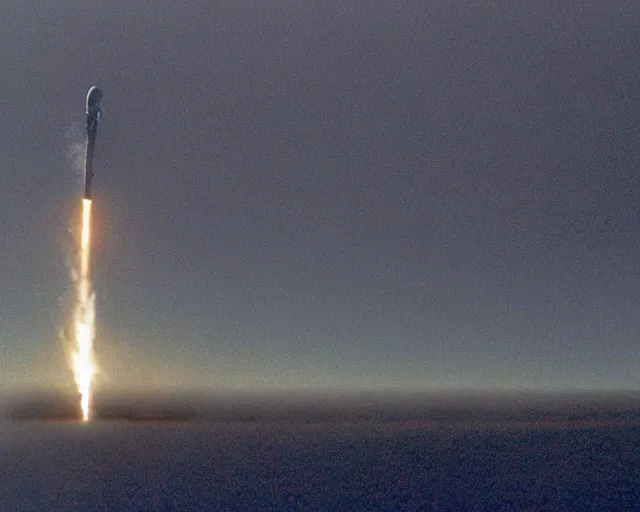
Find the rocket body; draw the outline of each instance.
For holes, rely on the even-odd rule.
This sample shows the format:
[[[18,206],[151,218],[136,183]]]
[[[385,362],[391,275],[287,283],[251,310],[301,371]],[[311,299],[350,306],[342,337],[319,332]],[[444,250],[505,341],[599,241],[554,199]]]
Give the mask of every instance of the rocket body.
[[[92,199],[92,188],[93,166],[93,157],[95,145],[96,132],[94,131],[92,132],[87,132],[87,138],[85,158],[85,182],[84,199]]]
[[[94,295],[91,287],[90,272],[91,230],[92,186],[93,170],[93,159],[98,125],[101,118],[100,102],[102,98],[102,92],[96,85],[89,89],[86,98],[86,135],[85,174],[85,186],[82,204],[82,216],[78,263],[77,286],[77,296],[74,320],[76,348],[72,355],[72,367],[80,401],[83,422],[89,421],[91,417],[92,401],[92,386],[95,369],[93,350],[93,344],[95,336],[95,308]]]
[[[86,102],[86,129],[87,137],[85,159],[85,184],[84,199],[92,199],[93,159],[98,123],[102,118],[102,112],[100,107],[100,103],[102,98],[102,92],[100,88],[96,86],[92,86],[87,93]]]

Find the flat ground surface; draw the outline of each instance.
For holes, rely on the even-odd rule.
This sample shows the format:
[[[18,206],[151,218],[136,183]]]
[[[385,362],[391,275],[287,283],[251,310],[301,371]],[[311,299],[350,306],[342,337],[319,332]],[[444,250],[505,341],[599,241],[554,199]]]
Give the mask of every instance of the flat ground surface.
[[[390,412],[388,404],[363,408],[349,416],[350,402],[342,402],[340,407],[312,403],[248,410],[246,402],[234,420],[231,403],[218,407],[219,419],[212,415],[186,419],[169,415],[167,406],[160,408],[165,419],[153,418],[153,410],[134,418],[134,401],[128,402],[127,417],[108,417],[86,425],[58,418],[7,417],[0,421],[0,492],[5,510],[20,511],[47,510],[330,510],[640,510],[640,423],[638,412],[620,404],[608,408],[574,401],[559,408],[558,402],[516,407],[512,401],[499,407],[473,407],[458,400],[447,406],[405,405]]]

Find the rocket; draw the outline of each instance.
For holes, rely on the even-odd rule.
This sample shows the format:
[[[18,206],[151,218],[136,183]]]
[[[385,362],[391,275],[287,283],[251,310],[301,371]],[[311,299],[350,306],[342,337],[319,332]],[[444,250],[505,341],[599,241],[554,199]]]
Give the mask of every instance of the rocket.
[[[85,160],[85,184],[84,199],[91,199],[92,193],[91,189],[93,173],[93,159],[98,123],[102,118],[102,112],[100,107],[100,103],[102,98],[102,90],[97,86],[92,86],[88,91],[86,98],[86,128],[87,136]]]

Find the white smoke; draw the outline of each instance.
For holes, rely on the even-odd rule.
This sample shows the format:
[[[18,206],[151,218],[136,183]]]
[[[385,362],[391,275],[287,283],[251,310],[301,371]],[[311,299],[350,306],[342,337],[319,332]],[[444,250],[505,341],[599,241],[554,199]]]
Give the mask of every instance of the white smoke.
[[[86,148],[85,137],[82,124],[78,122],[72,124],[65,134],[65,139],[67,142],[65,152],[68,158],[71,160],[74,171],[76,171],[76,175],[84,178],[84,168],[85,152]]]

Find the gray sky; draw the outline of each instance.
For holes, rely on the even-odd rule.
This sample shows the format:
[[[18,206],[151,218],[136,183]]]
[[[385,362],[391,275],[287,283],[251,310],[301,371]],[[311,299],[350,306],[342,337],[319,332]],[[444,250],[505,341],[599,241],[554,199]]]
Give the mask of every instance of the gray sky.
[[[234,2],[24,1],[0,4],[0,385],[62,385],[71,379],[57,335],[70,311],[69,267],[83,179],[69,155],[74,143],[83,143],[84,95],[91,84],[102,86],[105,118],[99,129],[95,162],[93,275],[97,294],[97,346],[102,385],[219,386],[255,389],[317,387],[638,388],[640,303],[639,101],[640,7],[636,2],[419,1]]]

